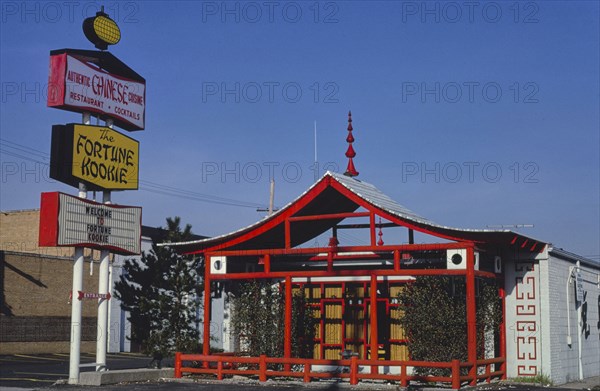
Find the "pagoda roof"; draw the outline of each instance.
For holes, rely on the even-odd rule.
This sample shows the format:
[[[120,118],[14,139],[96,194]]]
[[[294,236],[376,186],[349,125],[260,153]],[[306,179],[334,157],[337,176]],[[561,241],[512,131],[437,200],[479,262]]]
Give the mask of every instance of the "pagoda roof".
[[[455,228],[439,224],[419,215],[398,203],[371,184],[351,177],[332,172],[326,172],[322,177],[297,198],[276,212],[253,224],[227,234],[209,238],[184,242],[161,244],[168,246],[181,253],[200,253],[223,250],[239,250],[280,249],[285,247],[285,226],[288,219],[295,219],[291,224],[291,248],[295,247],[312,239],[333,228],[346,217],[339,214],[355,212],[361,207],[397,225],[452,241],[466,241],[484,244],[496,244],[516,246],[531,251],[541,251],[546,243],[509,230]],[[322,216],[317,219],[297,219],[304,216]],[[331,218],[322,218],[324,215],[332,215]]]

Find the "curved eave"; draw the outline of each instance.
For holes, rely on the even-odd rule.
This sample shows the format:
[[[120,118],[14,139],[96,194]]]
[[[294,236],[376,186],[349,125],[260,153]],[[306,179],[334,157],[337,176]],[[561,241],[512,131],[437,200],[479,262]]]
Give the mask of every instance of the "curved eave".
[[[359,206],[334,190],[330,185],[332,178],[330,173],[326,173],[323,177],[297,198],[273,214],[253,224],[230,233],[206,239],[186,242],[170,243],[164,243],[160,245],[173,247],[178,252],[187,254],[226,249],[231,250],[245,250],[265,248],[283,248],[285,244],[285,222],[287,218],[294,216],[301,216],[330,213],[345,213],[355,211]],[[340,222],[341,220],[327,220],[295,223],[295,233],[292,237],[292,246],[296,246],[314,237],[318,236]]]
[[[440,225],[420,216],[399,204],[372,185],[337,173],[327,172],[323,177],[297,198],[275,213],[253,224],[236,231],[216,237],[193,241],[161,244],[172,247],[180,253],[197,253],[221,250],[242,250],[283,248],[285,244],[285,222],[290,217],[354,212],[362,207],[379,215],[396,224],[445,239],[457,241],[467,241],[479,243],[508,245],[530,251],[542,251],[545,243],[508,230],[490,230],[462,229]],[[291,238],[291,246],[294,247],[320,235],[339,223],[342,219],[330,219],[294,222]]]

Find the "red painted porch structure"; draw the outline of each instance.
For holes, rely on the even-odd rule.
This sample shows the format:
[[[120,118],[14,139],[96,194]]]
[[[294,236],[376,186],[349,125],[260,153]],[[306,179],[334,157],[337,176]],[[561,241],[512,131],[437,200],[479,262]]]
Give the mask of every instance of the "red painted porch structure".
[[[378,295],[378,282],[394,277],[409,278],[424,275],[443,275],[464,276],[466,283],[468,359],[472,364],[477,361],[476,320],[476,278],[503,278],[494,268],[494,257],[503,252],[540,252],[546,244],[507,230],[481,230],[459,229],[439,225],[410,211],[394,201],[372,185],[350,176],[328,172],[299,197],[275,213],[252,225],[226,235],[196,241],[167,244],[181,253],[200,254],[205,257],[204,328],[203,355],[209,355],[210,341],[211,281],[271,279],[281,281],[285,286],[285,315],[284,358],[291,358],[292,285],[294,281],[345,277],[367,279],[365,286],[372,304],[376,302]],[[450,251],[460,249],[467,255],[464,268],[448,268],[445,264],[432,268],[422,268],[409,265],[415,254],[432,254],[444,257]],[[371,310],[368,315],[369,335],[364,340],[363,358],[367,358],[367,349],[371,360],[378,360],[378,323],[389,321],[379,316],[377,310]],[[339,242],[338,231],[345,229],[355,229],[368,232],[368,245],[350,245]],[[211,261],[217,257],[227,257],[227,273],[215,273],[211,268]],[[329,230],[331,235],[327,246],[306,245]],[[433,237],[434,243],[414,244],[414,231]],[[505,326],[500,327],[500,356],[505,358]],[[476,379],[475,366],[471,370],[472,379]],[[404,241],[398,231],[407,233]],[[254,270],[246,268],[248,264],[254,265]],[[370,373],[377,371],[377,367],[373,366]],[[397,243],[387,243],[395,239]]]

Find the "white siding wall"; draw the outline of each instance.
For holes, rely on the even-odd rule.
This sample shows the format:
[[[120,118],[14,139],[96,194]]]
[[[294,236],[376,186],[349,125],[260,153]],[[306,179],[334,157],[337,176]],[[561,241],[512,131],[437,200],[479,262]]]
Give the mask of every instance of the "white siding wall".
[[[570,268],[576,263],[551,255],[548,264],[549,297],[549,317],[551,356],[551,378],[557,384],[561,384],[579,379],[578,358],[578,340],[582,337],[582,348],[583,374],[584,378],[600,375],[600,323],[598,310],[600,305],[600,293],[597,276],[598,271],[584,265],[581,266],[584,284],[585,300],[581,309],[585,309],[585,324],[578,325],[577,309],[574,284],[570,284],[568,293],[569,309],[567,313],[567,282]],[[572,342],[570,347],[567,343],[567,316],[570,320]]]
[[[583,322],[579,325],[574,283],[569,284],[567,294],[567,285],[570,269],[576,265],[576,259],[557,255],[551,251],[545,251],[535,259],[528,259],[522,256],[515,256],[504,263],[506,298],[506,326],[507,374],[509,378],[524,376],[534,376],[540,373],[550,377],[556,385],[579,380],[579,355],[578,342],[581,337],[582,347],[583,378],[587,378],[600,375],[600,292],[598,276],[599,269],[581,264],[585,297],[582,304]],[[568,326],[570,320],[571,344],[567,344]]]

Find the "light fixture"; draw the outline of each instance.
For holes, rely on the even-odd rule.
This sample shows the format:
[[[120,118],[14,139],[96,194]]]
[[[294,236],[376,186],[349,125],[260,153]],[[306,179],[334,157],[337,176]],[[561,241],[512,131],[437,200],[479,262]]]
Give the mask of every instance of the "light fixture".
[[[83,23],[83,31],[88,40],[94,44],[97,49],[106,50],[108,46],[117,44],[121,38],[121,33],[119,28],[115,21],[110,18],[104,11],[104,7],[102,6],[100,11],[95,14],[97,16],[86,18]]]

